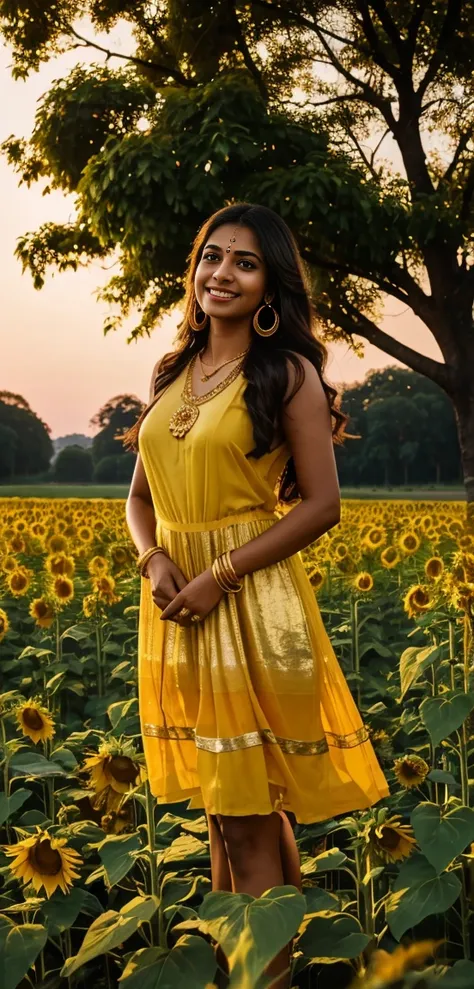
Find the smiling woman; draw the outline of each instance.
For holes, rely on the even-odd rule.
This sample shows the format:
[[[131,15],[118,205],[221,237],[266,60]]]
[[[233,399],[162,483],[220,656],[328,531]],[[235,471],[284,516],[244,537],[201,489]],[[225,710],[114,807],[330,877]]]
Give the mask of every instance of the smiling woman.
[[[347,418],[337,408],[335,391],[323,378],[326,350],[314,333],[308,290],[296,243],[284,221],[268,208],[243,203],[225,208],[210,218],[196,237],[187,278],[186,309],[177,351],[164,357],[152,375],[151,402],[125,440],[136,444],[139,453],[127,505],[127,522],[139,553],[142,576],[139,633],[139,682],[141,727],[151,789],[161,803],[189,799],[189,806],[206,808],[211,839],[213,886],[257,895],[283,883],[300,886],[297,846],[285,813],[306,824],[372,805],[390,792],[364,725],[326,633],[299,551],[339,522],[340,499],[333,447]],[[268,967],[268,975],[277,975],[288,966],[287,949]],[[275,511],[279,500],[289,502],[298,496],[299,504],[281,518]],[[281,989],[289,984],[284,974],[274,985]]]

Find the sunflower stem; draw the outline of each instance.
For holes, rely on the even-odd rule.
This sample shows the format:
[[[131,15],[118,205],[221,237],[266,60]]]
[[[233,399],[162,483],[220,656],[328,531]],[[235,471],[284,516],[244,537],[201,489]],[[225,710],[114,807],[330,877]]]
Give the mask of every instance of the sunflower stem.
[[[154,816],[155,806],[155,799],[151,791],[148,777],[145,782],[146,804],[146,813],[148,836],[148,844],[150,868],[150,886],[151,894],[158,898],[159,894],[158,871],[156,853],[155,828],[155,820]],[[152,944],[160,945],[166,948],[166,943],[163,942],[162,915],[161,907],[151,919],[150,924]]]
[[[2,749],[4,753],[3,773],[4,783],[4,792],[7,800],[9,796],[9,761],[7,753],[7,740],[4,719],[0,717],[2,744]],[[5,825],[7,834],[8,844],[12,844],[12,832],[7,818]]]
[[[461,917],[461,927],[463,944],[464,958],[469,960],[471,956],[470,947],[470,912],[466,884],[466,869],[463,862],[461,862],[461,875],[462,889],[460,895]]]
[[[364,930],[372,939],[375,934],[374,899],[373,888],[373,878],[369,877],[372,866],[370,852],[367,846],[363,859],[365,867],[365,880],[363,884],[363,889],[365,913],[365,921]]]
[[[102,648],[100,626],[100,622],[97,622],[96,627],[96,644],[97,666],[97,688],[99,697],[103,697],[103,688],[102,665]]]
[[[450,685],[452,690],[454,690],[456,685],[455,676],[456,649],[455,634],[455,622],[449,617],[448,622],[449,650],[450,672]]]

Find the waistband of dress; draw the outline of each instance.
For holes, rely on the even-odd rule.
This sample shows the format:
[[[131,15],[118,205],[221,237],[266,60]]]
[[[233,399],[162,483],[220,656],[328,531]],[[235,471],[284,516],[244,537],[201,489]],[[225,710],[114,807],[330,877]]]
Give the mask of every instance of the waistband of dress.
[[[173,531],[184,532],[190,532],[205,531],[222,528],[227,526],[244,522],[271,519],[277,522],[280,517],[274,511],[258,508],[232,514],[216,520],[195,523],[189,522],[184,523],[158,518],[157,525]]]

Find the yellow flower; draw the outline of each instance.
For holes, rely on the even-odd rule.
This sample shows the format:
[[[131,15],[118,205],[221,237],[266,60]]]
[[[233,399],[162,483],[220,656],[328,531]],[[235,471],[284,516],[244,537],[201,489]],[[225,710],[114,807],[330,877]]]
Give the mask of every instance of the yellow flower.
[[[23,539],[21,535],[17,534],[11,538],[10,543],[10,549],[16,554],[25,552],[26,546],[25,540]]]
[[[89,618],[97,616],[100,611],[99,597],[95,594],[90,594],[84,596],[82,603],[82,610],[85,617]]]
[[[3,559],[1,565],[1,569],[6,572],[11,572],[17,569],[18,564],[15,556],[11,555],[6,555]]]
[[[98,752],[86,757],[80,772],[89,772],[90,784],[95,789],[95,797],[90,801],[96,809],[103,808],[106,814],[117,810],[120,804],[124,793],[128,792],[131,785],[137,785],[142,779],[141,767],[138,761],[137,754],[130,742],[122,744],[115,739],[101,744]]]
[[[380,560],[383,566],[389,569],[393,568],[400,560],[400,556],[395,546],[388,546],[381,552],[380,556]]]
[[[74,585],[72,580],[66,576],[59,576],[54,580],[53,587],[53,594],[59,601],[70,602],[74,596]]]
[[[356,576],[353,581],[353,585],[357,590],[366,593],[371,591],[374,585],[374,581],[370,573],[364,571],[360,571]]]
[[[410,619],[417,614],[427,612],[433,605],[433,599],[428,588],[422,585],[417,584],[410,587],[403,599],[404,608]]]
[[[375,949],[371,955],[367,971],[362,979],[358,976],[351,984],[349,989],[383,989],[396,983],[405,984],[404,977],[405,973],[411,970],[420,968],[430,956],[434,956],[437,949],[446,939],[432,940],[428,939],[406,945],[400,944],[390,953],[383,949]]]
[[[332,551],[337,560],[341,560],[345,558],[349,552],[349,550],[347,546],[344,542],[340,542],[333,547]]]
[[[14,860],[8,866],[17,879],[22,879],[24,886],[31,882],[36,892],[40,891],[43,886],[48,900],[58,887],[66,894],[72,885],[74,879],[80,878],[80,873],[75,870],[84,862],[76,850],[67,845],[66,839],[52,837],[47,830],[43,830],[37,825],[37,833],[13,845],[2,845],[5,854]]]
[[[89,526],[85,525],[81,525],[78,529],[77,534],[79,541],[87,544],[92,542],[94,535],[93,531]]]
[[[407,755],[403,757],[396,759],[394,763],[394,772],[400,784],[407,789],[420,785],[425,779],[430,770],[429,766],[424,759],[416,755]]]
[[[434,579],[438,579],[441,575],[444,569],[444,563],[441,557],[434,556],[430,558],[426,561],[424,569],[426,575],[430,578]]]
[[[308,576],[310,580],[313,587],[317,590],[321,587],[325,580],[327,575],[317,566],[313,566],[308,572]]]
[[[74,575],[75,565],[73,557],[69,556],[64,553],[57,553],[46,558],[44,566],[46,570],[55,576],[66,576],[70,578]]]
[[[363,545],[370,550],[378,549],[386,540],[386,534],[383,528],[379,526],[374,526],[370,528],[361,541],[362,545]]]
[[[49,628],[54,621],[55,617],[55,612],[51,603],[45,597],[40,597],[35,599],[30,603],[29,610],[29,615],[34,618],[37,625],[43,628]]]
[[[408,858],[411,854],[416,842],[410,825],[400,823],[400,815],[392,815],[379,825],[370,827],[368,833],[368,841],[375,856],[386,863],[396,862]]]
[[[401,533],[398,540],[398,544],[405,554],[409,555],[415,553],[420,546],[421,542],[417,534],[412,530]]]
[[[30,573],[24,566],[11,572],[9,576],[6,579],[7,586],[11,594],[15,597],[19,597],[25,595],[30,587],[31,577]]]
[[[67,553],[68,549],[68,540],[62,535],[58,533],[54,533],[53,535],[49,537],[46,541],[46,545],[48,550],[50,554]]]
[[[90,574],[95,576],[96,575],[101,575],[107,573],[109,569],[109,564],[108,560],[104,556],[96,555],[89,561],[88,568]]]
[[[0,641],[2,641],[10,628],[10,624],[7,613],[0,607]]]
[[[54,723],[48,709],[34,700],[28,700],[19,705],[15,710],[18,723],[24,735],[30,737],[35,744],[46,739],[52,738],[55,733]]]

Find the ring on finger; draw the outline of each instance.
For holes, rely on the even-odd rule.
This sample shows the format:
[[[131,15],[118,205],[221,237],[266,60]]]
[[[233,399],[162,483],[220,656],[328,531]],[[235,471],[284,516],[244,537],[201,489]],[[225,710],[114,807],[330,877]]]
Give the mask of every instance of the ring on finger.
[[[185,618],[191,615],[191,610],[188,608],[183,606],[179,611],[177,614],[177,617]]]

